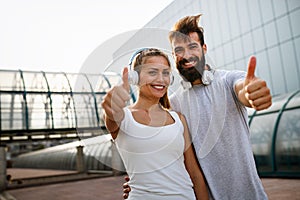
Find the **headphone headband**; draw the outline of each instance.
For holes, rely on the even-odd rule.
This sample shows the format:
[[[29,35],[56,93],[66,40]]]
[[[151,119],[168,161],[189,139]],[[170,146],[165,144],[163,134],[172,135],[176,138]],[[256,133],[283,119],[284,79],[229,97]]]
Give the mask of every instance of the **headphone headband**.
[[[135,57],[142,52],[146,50],[149,50],[151,48],[143,47],[145,48],[141,48],[135,51],[130,58],[129,63],[128,64],[131,70],[133,70],[132,65],[132,63]]]

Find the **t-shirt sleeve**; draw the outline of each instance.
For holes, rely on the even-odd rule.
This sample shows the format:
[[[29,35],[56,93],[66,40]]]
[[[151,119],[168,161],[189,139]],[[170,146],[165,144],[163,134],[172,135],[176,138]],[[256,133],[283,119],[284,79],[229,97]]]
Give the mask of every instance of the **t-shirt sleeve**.
[[[243,80],[244,80],[246,76],[246,72],[242,71],[232,71],[228,72],[228,73],[226,77],[227,82],[230,86],[230,87],[234,88],[235,85],[238,81]]]
[[[227,73],[226,80],[226,81],[229,86],[235,94],[235,84],[242,80],[244,80],[246,76],[246,72],[242,71],[230,71]],[[236,93],[235,95],[237,95]]]

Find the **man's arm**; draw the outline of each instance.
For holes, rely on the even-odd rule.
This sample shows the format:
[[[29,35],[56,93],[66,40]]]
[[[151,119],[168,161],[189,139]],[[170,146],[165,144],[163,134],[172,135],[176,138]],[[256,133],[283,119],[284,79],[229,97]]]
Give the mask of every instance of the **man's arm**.
[[[270,107],[272,103],[272,98],[270,93],[270,89],[267,86],[266,81],[263,80],[255,76],[256,60],[257,59],[253,56],[249,59],[247,74],[244,80],[240,81],[239,82],[235,84],[235,91],[237,95],[240,102],[244,105],[248,107],[251,107],[257,110],[261,110],[266,109]]]

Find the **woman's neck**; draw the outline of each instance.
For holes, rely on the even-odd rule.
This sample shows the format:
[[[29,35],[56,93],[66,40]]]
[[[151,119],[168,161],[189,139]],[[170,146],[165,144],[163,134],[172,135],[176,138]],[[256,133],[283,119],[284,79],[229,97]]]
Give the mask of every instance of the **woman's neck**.
[[[154,111],[161,110],[162,108],[160,104],[159,103],[159,99],[157,100],[151,100],[147,99],[147,100],[142,98],[138,98],[138,99],[135,104],[133,104],[132,108],[137,109],[142,109],[146,111]]]

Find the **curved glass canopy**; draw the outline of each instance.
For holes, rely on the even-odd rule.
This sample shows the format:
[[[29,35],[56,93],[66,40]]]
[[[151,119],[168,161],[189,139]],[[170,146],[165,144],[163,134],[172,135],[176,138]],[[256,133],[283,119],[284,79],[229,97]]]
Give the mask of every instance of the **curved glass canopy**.
[[[38,134],[48,133],[48,135],[43,135],[42,139],[51,136],[50,132],[57,135],[65,132],[75,133],[79,130],[87,130],[104,128],[104,124],[101,116],[103,111],[100,105],[103,97],[111,86],[117,84],[121,81],[121,77],[117,73],[107,72],[99,74],[65,73],[61,72],[57,73],[51,72],[39,72],[16,70],[0,70],[0,120],[1,118],[0,128],[1,134],[0,141],[10,141],[22,135],[22,139],[36,139]]]
[[[273,97],[273,104],[269,109],[262,111],[256,112],[252,110],[249,111],[249,121],[250,127],[252,148],[256,161],[258,170],[262,176],[295,176],[300,177],[300,90],[294,92]]]

